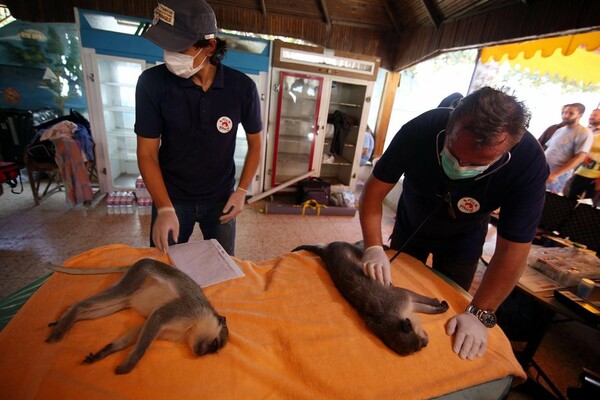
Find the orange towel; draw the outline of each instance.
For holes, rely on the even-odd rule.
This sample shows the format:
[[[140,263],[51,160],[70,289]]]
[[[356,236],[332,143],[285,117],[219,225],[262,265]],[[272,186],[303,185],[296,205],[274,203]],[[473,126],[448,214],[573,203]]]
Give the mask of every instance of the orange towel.
[[[114,375],[114,369],[124,360],[125,352],[116,353],[92,365],[80,364],[87,354],[98,350],[142,319],[127,310],[101,319],[77,322],[61,342],[50,344],[44,342],[51,329],[46,325],[74,302],[98,292],[117,280],[119,275],[74,276],[56,273],[37,291],[0,335],[0,377],[1,397],[7,399],[194,399],[362,399],[383,398],[419,399],[434,397],[511,375],[520,380],[526,377],[512,353],[509,342],[499,328],[490,329],[489,349],[484,357],[473,361],[462,360],[451,351],[451,339],[443,330],[448,318],[466,307],[468,301],[452,287],[417,261],[405,255],[398,256],[393,265],[393,279],[396,284],[448,301],[451,310],[444,314],[419,316],[430,338],[429,346],[408,357],[397,356],[366,329],[363,322],[336,290],[318,258],[307,252],[286,254],[259,264],[235,259],[246,276],[205,288],[205,293],[219,313],[226,316],[230,332],[230,342],[216,354],[196,359],[186,345],[160,340],[154,342],[134,370],[129,375]],[[88,267],[128,265],[140,258],[149,257],[169,262],[168,257],[153,249],[137,249],[122,245],[112,245],[91,250],[66,262],[67,266]]]

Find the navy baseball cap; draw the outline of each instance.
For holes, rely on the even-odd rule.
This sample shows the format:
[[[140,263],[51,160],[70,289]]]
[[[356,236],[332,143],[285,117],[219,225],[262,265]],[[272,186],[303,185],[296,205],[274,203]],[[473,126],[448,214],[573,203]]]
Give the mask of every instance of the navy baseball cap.
[[[217,33],[217,24],[214,12],[210,6],[203,0],[161,0],[154,10],[154,15],[152,26],[142,35],[163,49],[168,51],[177,52],[185,50],[200,40],[215,38]]]

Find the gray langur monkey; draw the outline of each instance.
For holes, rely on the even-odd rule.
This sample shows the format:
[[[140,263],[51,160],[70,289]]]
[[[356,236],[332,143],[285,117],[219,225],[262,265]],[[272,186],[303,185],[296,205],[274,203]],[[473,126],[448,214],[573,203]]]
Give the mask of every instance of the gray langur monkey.
[[[414,313],[438,314],[447,311],[449,307],[447,302],[421,295],[407,289],[391,286],[385,286],[365,275],[361,267],[361,261],[364,250],[359,246],[344,242],[333,242],[326,245],[302,245],[291,251],[307,250],[316,254],[322,259],[337,289],[359,314],[365,322],[368,328],[386,344],[393,351],[401,355],[408,355],[420,350],[428,344],[428,335],[421,327],[417,318]]]
[[[183,272],[164,263],[150,259],[141,259],[130,267],[109,268],[105,273],[119,272],[119,268],[127,270],[120,280],[102,292],[74,304],[55,322],[48,324],[54,327],[45,342],[53,343],[61,340],[74,323],[80,320],[100,318],[129,307],[147,318],[145,322],[133,328],[95,353],[90,353],[82,362],[93,363],[136,343],[122,364],[117,367],[115,373],[120,374],[129,373],[136,365],[154,339],[158,338],[178,342],[187,342],[194,355],[199,356],[216,352],[226,344],[229,334],[225,317],[218,315],[198,285]],[[50,267],[51,269],[66,273],[85,274],[85,269]],[[101,273],[96,269],[91,273]]]

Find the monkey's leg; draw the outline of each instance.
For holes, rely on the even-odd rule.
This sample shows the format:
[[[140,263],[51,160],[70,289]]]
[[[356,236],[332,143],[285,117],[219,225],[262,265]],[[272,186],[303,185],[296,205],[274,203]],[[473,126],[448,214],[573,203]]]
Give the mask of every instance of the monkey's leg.
[[[429,314],[434,314],[446,312],[449,307],[446,301],[442,301],[440,302],[437,298],[433,298],[422,295],[407,289],[398,289],[406,291],[409,295],[413,303],[413,310],[417,312]]]
[[[90,364],[100,360],[108,356],[109,355],[124,349],[134,343],[140,332],[142,328],[143,324],[141,324],[131,329],[122,336],[107,345],[99,351],[95,353],[90,353],[82,362]]]
[[[76,322],[83,319],[94,319],[108,315],[128,307],[129,296],[120,292],[116,286],[114,286],[101,293],[79,302],[75,304],[64,313],[60,319],[55,325],[46,342],[51,343],[61,340],[64,335],[71,327]]]
[[[148,275],[148,271],[144,270],[144,262],[138,262],[127,271],[123,277],[112,286],[100,293],[77,303],[67,310],[56,324],[51,324],[54,328],[47,340],[48,343],[59,341],[75,322],[84,319],[93,319],[109,315],[128,307],[130,296],[138,290],[144,283]]]
[[[125,374],[131,371],[142,357],[152,342],[160,333],[169,322],[181,316],[181,309],[184,305],[174,301],[163,306],[152,313],[143,325],[137,342],[127,357],[121,365],[117,367],[115,372],[118,374]]]

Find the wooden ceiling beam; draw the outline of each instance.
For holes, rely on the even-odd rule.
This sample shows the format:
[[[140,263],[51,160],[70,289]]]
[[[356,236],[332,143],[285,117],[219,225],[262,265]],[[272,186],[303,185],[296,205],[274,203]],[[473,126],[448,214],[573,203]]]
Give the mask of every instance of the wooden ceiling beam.
[[[402,32],[402,28],[403,27],[398,24],[398,19],[395,15],[392,9],[392,7],[391,0],[381,0],[382,5],[384,8],[398,36],[401,36]]]
[[[327,26],[328,31],[331,27],[331,21],[326,3],[325,4],[325,0],[319,0],[319,4],[322,12],[324,21],[327,25]]]
[[[425,7],[428,16],[430,20],[436,29],[437,30],[443,21],[443,19],[440,13],[435,4],[434,4],[432,0],[421,0],[422,5]]]
[[[266,4],[265,5],[265,0],[260,0],[260,5],[261,13],[265,16],[267,15]]]

